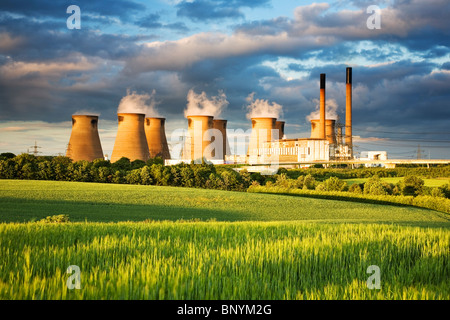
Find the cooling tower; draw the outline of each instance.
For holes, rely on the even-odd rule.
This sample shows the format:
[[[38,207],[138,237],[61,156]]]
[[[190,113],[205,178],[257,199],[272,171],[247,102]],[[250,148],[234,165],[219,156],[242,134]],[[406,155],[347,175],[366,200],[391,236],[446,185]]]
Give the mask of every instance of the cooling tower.
[[[226,133],[227,124],[227,120],[218,119],[214,119],[213,122],[213,128],[219,130],[222,135],[222,153],[220,154],[215,150],[214,158],[217,159],[225,160],[225,156],[230,154],[230,149],[227,137],[227,131]]]
[[[275,129],[278,130],[279,134],[279,139],[282,139],[284,137],[284,133],[285,121],[276,121],[275,125]]]
[[[86,115],[72,115],[72,130],[66,155],[74,161],[84,160],[91,161],[104,158],[98,131],[98,116]]]
[[[276,126],[276,118],[266,117],[268,118],[252,118],[252,128],[247,155],[251,156],[254,155],[259,155],[257,149],[259,148],[263,148],[265,142],[272,141],[272,139],[279,139],[279,137],[272,137],[272,130],[274,130]]]
[[[319,137],[317,138],[324,139],[326,138],[326,127],[325,123],[326,119],[326,111],[325,90],[325,74],[320,74],[320,112]]]
[[[111,162],[114,162],[123,157],[127,157],[130,161],[139,160],[147,161],[150,156],[144,126],[145,118],[145,114],[129,113],[118,113],[118,130],[111,158]]]
[[[335,127],[336,125],[336,120],[332,119],[330,119],[325,121],[326,127],[326,138],[329,142],[331,144],[335,144],[337,143]],[[311,120],[311,138],[321,139],[321,135],[320,120]]]
[[[145,118],[145,133],[149,150],[149,154],[151,158],[160,157],[165,160],[170,158],[170,154],[166,137],[165,130],[165,118],[151,117]]]
[[[213,129],[213,116],[192,115],[194,116],[187,116],[188,120],[188,126],[189,140],[186,146],[188,150],[183,154],[188,158],[192,160],[198,160],[203,158],[210,159],[212,155],[208,154],[209,155],[205,154],[205,150],[208,145],[212,142],[208,140],[206,134],[208,130]]]
[[[352,146],[352,68],[348,67],[346,70],[346,109],[345,132],[345,144],[350,147],[349,148],[350,152],[350,156],[352,157],[352,150],[351,152]]]

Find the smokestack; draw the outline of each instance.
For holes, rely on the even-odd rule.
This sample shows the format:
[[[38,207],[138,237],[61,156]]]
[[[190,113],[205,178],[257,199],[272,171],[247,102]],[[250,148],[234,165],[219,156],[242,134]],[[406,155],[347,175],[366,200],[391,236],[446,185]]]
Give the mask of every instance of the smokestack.
[[[229,147],[226,130],[227,126],[227,120],[215,119],[213,121],[213,128],[218,130],[221,132],[222,136],[222,144],[223,148],[222,149],[222,153],[220,156],[221,159],[224,160],[226,155],[230,154]],[[215,159],[217,154],[217,153],[217,150],[214,156]]]
[[[336,120],[332,119],[329,119],[325,121],[326,127],[326,138],[329,142],[331,144],[337,144],[336,132],[335,130],[336,124]],[[320,139],[321,139],[321,135],[320,120],[311,120],[311,138]]]
[[[208,130],[213,129],[213,116],[195,115],[197,116],[187,116],[188,120],[188,129],[190,140],[187,146],[188,150],[183,154],[188,158],[192,160],[198,160],[203,158],[210,159],[211,155],[204,154],[206,147],[211,143],[205,138],[205,134]]]
[[[279,134],[279,139],[281,140],[284,136],[285,121],[276,121],[275,125],[275,129],[278,130]]]
[[[170,154],[166,137],[165,130],[165,118],[153,117],[147,117],[145,120],[145,132],[149,150],[149,154],[151,158],[160,157],[164,160],[170,159]]]
[[[346,72],[346,110],[345,133],[345,143],[348,147],[349,145],[350,156],[353,157],[352,146],[352,69],[351,67],[347,67]]]
[[[252,130],[250,138],[248,151],[247,154],[249,156],[254,155],[258,155],[258,151],[255,149],[263,148],[265,142],[272,141],[273,137],[272,136],[272,130],[275,129],[276,123],[276,118],[265,117],[267,118],[251,118],[252,122]]]
[[[98,131],[98,116],[86,115],[72,115],[72,130],[66,155],[74,161],[84,160],[91,161],[104,158]]]
[[[111,157],[111,162],[114,162],[123,157],[127,157],[130,161],[139,160],[147,161],[150,157],[144,126],[145,118],[145,114],[131,113],[118,113],[118,129],[113,151]]]
[[[326,78],[325,74],[320,74],[320,127],[319,132],[320,134],[319,138],[321,139],[325,139],[326,137],[326,127],[325,123],[326,117],[326,109],[325,104],[326,106],[325,97],[325,78]]]

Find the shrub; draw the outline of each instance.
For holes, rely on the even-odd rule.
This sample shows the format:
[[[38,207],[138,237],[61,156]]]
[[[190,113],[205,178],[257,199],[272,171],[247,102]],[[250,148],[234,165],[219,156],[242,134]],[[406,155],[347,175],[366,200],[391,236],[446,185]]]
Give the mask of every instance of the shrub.
[[[445,184],[439,187],[439,188],[447,199],[450,199],[450,184],[446,183],[448,184]]]
[[[45,218],[38,221],[38,222],[45,223],[65,223],[69,222],[69,215],[66,215],[62,214],[60,215],[56,215],[48,216]]]
[[[310,174],[309,174],[305,176],[303,180],[303,189],[314,190],[316,186],[316,181],[314,177]]]
[[[125,176],[125,179],[128,184],[141,184],[141,169],[135,169],[131,171]]]
[[[444,198],[445,196],[444,192],[439,188],[437,187],[431,189],[430,195],[434,197],[440,197]]]
[[[377,195],[387,195],[388,191],[386,189],[386,184],[384,184],[381,180],[378,175],[376,175],[372,177],[364,184],[364,188],[363,192],[364,194]]]
[[[400,188],[403,195],[409,195],[416,196],[422,193],[424,184],[424,181],[420,178],[419,177],[410,175],[411,176],[405,176],[403,180],[400,183]]]
[[[355,183],[350,186],[348,191],[352,193],[362,194],[363,192],[363,191],[360,185],[356,183]]]
[[[327,191],[344,191],[348,186],[346,182],[339,179],[340,178],[334,177],[330,177],[330,178],[321,183],[317,188],[316,186],[316,190]]]

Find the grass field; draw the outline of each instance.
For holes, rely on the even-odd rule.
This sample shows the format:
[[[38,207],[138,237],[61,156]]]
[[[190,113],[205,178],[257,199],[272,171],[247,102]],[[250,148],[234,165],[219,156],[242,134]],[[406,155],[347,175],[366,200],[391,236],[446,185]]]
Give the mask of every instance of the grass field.
[[[0,299],[450,299],[450,219],[448,214],[412,207],[391,206],[275,195],[183,188],[41,181],[0,180],[0,280]],[[68,265],[78,265],[81,271],[81,289],[68,290],[66,283],[69,276],[66,272]],[[381,289],[368,289],[366,283],[369,276],[366,272],[369,265],[378,265],[381,271]],[[30,221],[57,214],[69,214],[72,223],[48,224]],[[181,219],[218,219],[211,222],[180,222],[152,220],[176,220]]]
[[[428,179],[424,178],[421,180],[424,180],[424,185],[428,187],[439,187],[445,184],[450,183],[450,179],[448,177],[446,178],[438,178]],[[388,183],[396,184],[402,180],[403,180],[403,177],[382,177],[381,180]],[[362,184],[360,183],[365,183],[370,178],[356,178],[354,179],[343,179],[350,185],[351,185],[355,183]]]
[[[0,299],[386,299],[450,299],[450,270],[448,261],[450,233],[443,229],[364,224],[338,224],[293,222],[218,222],[176,223],[172,222],[154,223],[82,223],[54,225],[30,224],[0,224],[1,253],[0,276]],[[77,265],[80,269],[81,289],[67,290],[66,283],[69,276],[64,271],[70,265]],[[366,284],[369,275],[365,272],[370,265],[378,265],[381,271],[381,289],[369,289]]]
[[[429,210],[412,207],[388,206],[372,204],[287,196],[186,188],[107,184],[43,181],[9,180],[0,180],[1,199],[0,214],[0,222],[24,222],[38,220],[50,215],[68,214],[73,221],[109,222],[126,221],[191,219],[195,218],[203,220],[214,219],[221,221],[269,221],[292,220],[314,220],[338,222],[354,222],[399,223],[417,226],[450,225],[449,215]]]

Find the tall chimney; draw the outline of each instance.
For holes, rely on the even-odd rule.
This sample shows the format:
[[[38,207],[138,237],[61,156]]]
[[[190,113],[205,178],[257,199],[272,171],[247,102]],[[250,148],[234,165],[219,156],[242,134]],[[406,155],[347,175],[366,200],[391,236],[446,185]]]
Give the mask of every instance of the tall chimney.
[[[325,125],[326,117],[326,112],[325,91],[325,78],[326,78],[325,74],[320,74],[320,128],[319,130],[320,134],[319,138],[322,139],[326,139],[326,123]]]
[[[111,162],[114,162],[123,157],[127,157],[130,161],[139,160],[147,161],[150,157],[144,126],[145,118],[145,114],[129,113],[118,113],[118,130],[111,158]]]
[[[66,155],[74,161],[84,160],[91,161],[104,158],[98,131],[98,116],[86,115],[72,115],[72,130]]]
[[[256,150],[263,147],[265,142],[272,141],[273,137],[272,136],[272,130],[274,130],[276,125],[276,118],[266,117],[262,118],[251,118],[252,122],[252,128],[247,155],[252,156],[259,155],[258,150]]]
[[[188,131],[190,139],[185,147],[188,152],[184,151],[184,156],[191,160],[201,160],[202,158],[209,159],[211,158],[211,155],[205,154],[205,149],[210,143],[205,136],[208,130],[213,129],[213,116],[194,115],[190,116],[187,116],[188,120]]]
[[[170,154],[166,137],[165,130],[165,118],[151,117],[147,117],[145,120],[145,132],[149,150],[149,154],[151,158],[160,157],[164,160],[170,159]]]
[[[230,154],[229,147],[226,130],[227,126],[227,120],[218,119],[214,119],[213,122],[213,128],[218,130],[221,132],[222,138],[222,148],[221,155],[218,154],[216,149],[216,155],[215,153],[214,158],[218,159],[219,158],[223,160],[225,160],[225,156],[229,154]]]
[[[283,139],[284,135],[285,123],[285,121],[276,121],[275,125],[275,129],[278,130],[279,134],[279,137],[278,137],[280,140]]]
[[[346,110],[345,133],[345,144],[349,147],[350,157],[353,157],[352,144],[352,69],[351,67],[347,67],[346,72]]]

